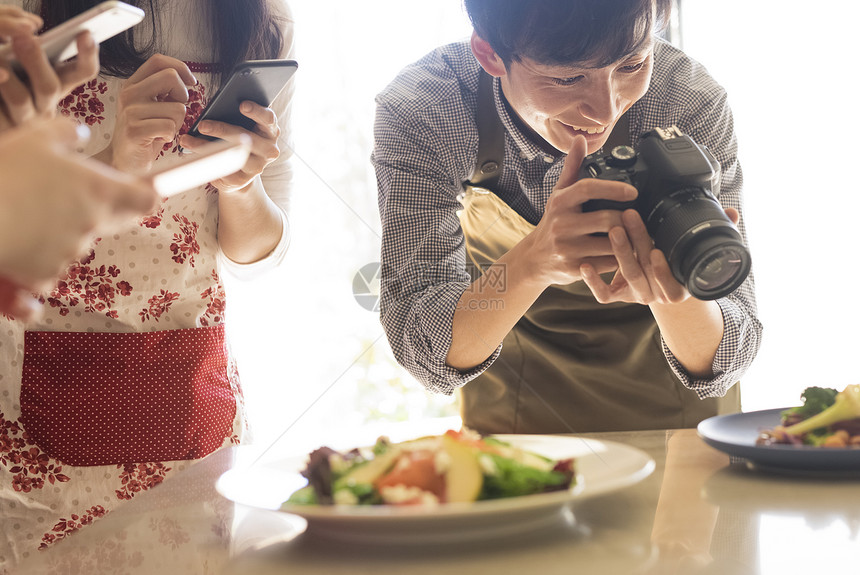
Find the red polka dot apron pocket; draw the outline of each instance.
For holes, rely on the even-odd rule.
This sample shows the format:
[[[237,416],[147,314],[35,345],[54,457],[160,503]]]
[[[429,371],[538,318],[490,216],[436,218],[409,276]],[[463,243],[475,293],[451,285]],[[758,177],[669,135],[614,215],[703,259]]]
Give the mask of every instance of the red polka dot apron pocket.
[[[30,439],[50,456],[68,465],[85,466],[195,459],[213,452],[231,435],[236,409],[236,399],[228,379],[228,363],[223,324],[212,327],[140,333],[26,332],[21,399],[22,422]]]

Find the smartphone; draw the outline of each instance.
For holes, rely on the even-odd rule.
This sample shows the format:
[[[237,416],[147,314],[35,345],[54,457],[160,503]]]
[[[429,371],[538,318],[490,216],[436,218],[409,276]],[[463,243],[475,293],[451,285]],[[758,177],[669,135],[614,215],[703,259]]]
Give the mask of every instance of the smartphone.
[[[197,129],[199,123],[205,120],[213,120],[228,123],[251,131],[256,123],[239,112],[240,103],[249,100],[266,107],[270,106],[296,71],[298,64],[292,60],[254,60],[239,64],[232,72],[223,87],[218,91],[192,127],[188,134],[197,137],[210,140],[217,139],[200,133]]]
[[[156,163],[154,169],[147,175],[157,192],[163,197],[169,197],[239,171],[245,164],[250,154],[251,138],[244,134],[240,143],[230,142],[220,140],[206,144],[194,151],[164,158]]]
[[[143,10],[120,1],[106,1],[70,19],[38,36],[39,42],[49,61],[55,64],[65,61],[77,55],[76,37],[85,30],[90,31],[95,41],[100,43],[126,30],[142,21],[145,14]],[[5,58],[15,67],[20,67],[11,51],[11,45],[0,46],[0,58]]]

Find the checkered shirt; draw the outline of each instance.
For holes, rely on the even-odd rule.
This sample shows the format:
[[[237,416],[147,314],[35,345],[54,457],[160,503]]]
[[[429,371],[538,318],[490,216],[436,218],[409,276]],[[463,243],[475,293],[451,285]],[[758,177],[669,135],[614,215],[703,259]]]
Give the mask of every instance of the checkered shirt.
[[[474,169],[478,148],[478,133],[475,121],[479,67],[467,41],[443,46],[406,68],[376,97],[375,142],[372,161],[376,171],[382,230],[381,320],[397,360],[430,391],[449,394],[486,370],[499,355],[501,346],[483,364],[464,372],[450,367],[444,363],[450,346],[453,315],[462,293],[472,284],[466,262],[465,241],[457,214],[462,207],[457,198]],[[742,172],[737,157],[737,143],[725,90],[710,77],[705,68],[666,42],[658,41],[655,46],[654,68],[648,92],[630,110],[631,134],[637,135],[656,127],[677,125],[682,132],[709,148],[723,166],[719,199],[723,206],[742,210]],[[735,292],[718,301],[724,320],[724,334],[713,363],[712,379],[691,378],[663,342],[664,356],[681,382],[703,398],[722,396],[743,375],[758,351],[763,328],[756,316],[753,274]],[[560,175],[566,154],[546,152],[522,132],[512,120],[500,96],[498,78],[494,87],[496,106],[506,132],[504,166],[497,192],[524,218],[536,224]],[[738,226],[745,239],[744,217]]]

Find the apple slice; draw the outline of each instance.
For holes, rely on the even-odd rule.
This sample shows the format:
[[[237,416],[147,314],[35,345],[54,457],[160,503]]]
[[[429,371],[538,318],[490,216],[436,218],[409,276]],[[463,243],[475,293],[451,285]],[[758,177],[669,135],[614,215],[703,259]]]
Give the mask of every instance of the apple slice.
[[[388,471],[395,463],[398,458],[402,453],[400,449],[392,446],[387,451],[364,464],[357,467],[339,479],[335,485],[335,490],[342,486],[364,484],[372,485],[377,479]]]
[[[472,446],[461,442],[450,435],[442,436],[443,447],[450,458],[450,464],[445,472],[446,502],[472,502],[476,500],[480,493],[483,483],[483,475],[478,460],[479,451]]]

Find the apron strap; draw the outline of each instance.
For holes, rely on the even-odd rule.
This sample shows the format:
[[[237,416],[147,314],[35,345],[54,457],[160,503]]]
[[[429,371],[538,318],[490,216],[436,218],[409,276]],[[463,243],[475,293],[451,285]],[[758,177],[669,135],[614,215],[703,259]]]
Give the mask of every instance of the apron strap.
[[[466,185],[493,190],[497,189],[504,161],[504,155],[505,135],[503,126],[496,109],[493,88],[493,78],[481,67],[478,83],[476,121],[479,135],[479,145],[475,168]]]

